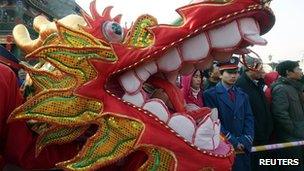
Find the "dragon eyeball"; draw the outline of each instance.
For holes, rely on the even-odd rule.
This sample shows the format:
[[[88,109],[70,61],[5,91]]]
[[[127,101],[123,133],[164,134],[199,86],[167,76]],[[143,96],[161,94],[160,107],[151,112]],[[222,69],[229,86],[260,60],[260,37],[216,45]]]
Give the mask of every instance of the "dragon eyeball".
[[[103,24],[102,29],[103,34],[109,42],[121,42],[123,39],[124,34],[123,29],[120,25],[119,23],[112,21],[107,21]]]

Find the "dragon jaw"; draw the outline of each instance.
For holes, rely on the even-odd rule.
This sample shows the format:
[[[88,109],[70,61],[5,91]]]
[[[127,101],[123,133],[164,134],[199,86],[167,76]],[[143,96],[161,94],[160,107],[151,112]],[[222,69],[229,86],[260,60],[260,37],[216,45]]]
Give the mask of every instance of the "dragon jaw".
[[[29,57],[41,56],[54,65],[65,71],[66,67],[58,64],[58,60],[68,61],[72,60],[64,78],[73,83],[75,72],[77,77],[75,85],[69,85],[62,91],[52,87],[54,91],[47,91],[40,93],[41,97],[54,95],[52,103],[55,107],[61,103],[56,99],[64,92],[64,98],[60,97],[59,100],[65,99],[70,100],[69,109],[78,107],[78,103],[82,105],[83,109],[70,114],[74,116],[90,106],[89,113],[83,117],[69,119],[65,120],[69,115],[56,111],[51,111],[52,116],[47,118],[40,118],[42,122],[48,122],[61,127],[51,128],[50,133],[61,129],[63,124],[68,132],[80,129],[73,138],[68,137],[68,142],[81,135],[87,128],[87,124],[97,124],[99,128],[96,134],[88,139],[83,148],[74,159],[57,164],[62,168],[79,170],[86,169],[90,166],[94,169],[102,167],[114,162],[139,149],[144,145],[156,147],[164,147],[173,158],[174,170],[197,170],[207,166],[220,170],[227,169],[231,164],[233,150],[225,140],[220,140],[217,150],[207,150],[196,140],[202,138],[199,134],[201,125],[185,114],[181,98],[176,98],[172,112],[167,111],[168,107],[160,100],[146,99],[142,89],[144,84],[153,79],[152,75],[163,75],[169,79],[165,82],[172,85],[177,74],[189,74],[194,68],[203,69],[214,60],[225,60],[230,58],[231,54],[243,49],[249,45],[267,43],[264,39],[260,38],[260,34],[268,31],[273,23],[273,16],[269,9],[260,4],[250,0],[236,0],[223,3],[218,3],[214,1],[200,2],[178,9],[183,19],[183,23],[179,26],[165,25],[158,25],[152,17],[144,15],[141,19],[148,22],[148,27],[142,28],[147,35],[147,40],[143,43],[137,40],[133,41],[134,35],[132,30],[122,43],[107,42],[104,37],[98,37],[97,33],[94,38],[85,34],[57,26],[58,30],[63,29],[60,40],[67,41],[62,45],[45,45],[29,55]],[[136,131],[130,133],[134,138],[129,146],[109,160],[97,159],[95,163],[84,167],[79,166],[86,162],[106,151],[99,151],[95,153],[90,148],[99,144],[98,138],[103,135],[106,125],[110,125],[115,118],[124,125],[132,124]],[[18,109],[12,114],[11,119],[36,119],[36,113],[31,117],[29,113],[43,110],[46,104],[35,111],[26,105],[37,102],[29,100],[25,106]],[[199,112],[208,113],[204,120],[216,125],[218,111],[207,109]],[[215,11],[204,17],[204,21],[198,19],[204,10]],[[166,92],[171,99],[179,95],[177,90],[174,86],[172,89],[175,93]],[[53,117],[54,113],[63,115],[60,121],[58,117]],[[106,58],[102,55],[111,53],[112,49],[114,54]],[[81,41],[68,41],[76,38],[82,37]],[[214,130],[213,135],[218,135],[220,130]],[[107,52],[95,54],[101,49]],[[181,121],[184,129],[178,129]],[[221,37],[230,37],[222,42]],[[82,77],[83,73],[87,73],[88,77]],[[87,47],[86,43],[95,47]],[[197,162],[190,161],[195,158]],[[215,163],[222,162],[220,166]],[[66,55],[61,55],[63,50]],[[97,148],[102,150],[103,146]],[[65,37],[65,33],[70,36]],[[74,56],[79,57],[79,61]],[[23,110],[28,110],[24,114]],[[48,134],[43,134],[46,138]],[[97,58],[105,58],[101,60]]]
[[[142,48],[127,46],[123,44],[112,44],[115,53],[119,58],[116,65],[107,78],[104,89],[112,96],[134,108],[147,113],[160,120],[161,123],[173,129],[180,136],[191,145],[206,150],[206,147],[195,141],[196,134],[200,127],[194,119],[186,114],[183,98],[180,94],[175,82],[178,74],[183,75],[187,75],[191,73],[196,69],[205,69],[215,60],[219,61],[228,60],[232,55],[245,50],[247,46],[260,45],[266,45],[267,41],[259,36],[263,33],[267,32],[272,23],[267,26],[263,25],[265,21],[261,21],[261,13],[266,16],[268,20],[272,20],[272,13],[269,8],[259,4],[250,4],[248,8],[232,12],[217,20],[213,20],[199,28],[195,27],[196,23],[191,22],[191,11],[206,4],[202,3],[199,3],[180,8],[178,11],[184,18],[184,22],[181,26],[158,25],[154,25],[150,30],[155,37],[155,41],[152,45]],[[144,90],[145,85],[163,83],[152,83],[159,78],[166,80],[170,85],[157,88],[163,88],[171,104],[165,103],[162,99],[154,98]],[[220,7],[230,9],[233,3],[241,3],[237,1],[233,1]],[[217,111],[208,111],[211,116],[217,116]],[[189,23],[193,24],[189,30],[193,30],[185,34],[184,31],[188,29]],[[207,3],[208,7],[212,9],[216,5]],[[181,123],[188,131],[179,128]],[[183,121],[177,120],[182,117]],[[167,46],[160,46],[163,44]]]
[[[178,74],[185,75],[192,73],[194,69],[204,69],[215,60],[225,60],[230,59],[231,55],[239,50],[239,46],[243,43],[254,44],[266,44],[267,42],[259,36],[259,30],[258,26],[253,18],[240,18],[222,26],[207,31],[199,34],[184,41],[178,46],[167,49],[165,53],[157,59],[142,63],[123,72],[111,75],[108,79],[105,89],[112,96],[138,110],[156,120],[171,131],[174,130],[175,134],[180,137],[191,146],[195,147],[201,152],[205,152],[209,151],[212,155],[224,157],[230,153],[229,149],[225,145],[220,143],[220,138],[218,137],[216,147],[222,146],[222,150],[213,151],[214,146],[207,146],[199,141],[206,135],[199,135],[201,129],[206,129],[206,125],[200,124],[193,117],[189,116],[185,108],[183,98],[180,94],[179,88],[174,84]],[[155,86],[155,79],[166,80],[171,85],[166,85],[162,82],[157,84],[162,84],[168,98],[171,103],[170,106],[161,99],[151,97],[144,89],[147,84],[151,84]],[[208,113],[208,117],[215,116],[210,122],[213,122],[212,126],[218,122],[217,114],[216,110],[203,111]],[[219,129],[215,131],[209,136],[219,136]],[[220,40],[223,37],[231,37],[225,41]],[[254,36],[246,36],[246,33],[250,33]],[[114,112],[119,112],[109,109]],[[251,30],[245,30],[249,28]]]
[[[114,113],[126,112],[125,110],[114,106],[121,106],[121,102],[129,106],[129,111],[127,115],[136,118],[148,118],[156,121],[155,125],[146,124],[146,130],[155,130],[151,132],[158,132],[155,128],[169,130],[176,138],[180,139],[191,147],[203,154],[225,158],[231,154],[231,150],[216,151],[212,151],[200,148],[200,145],[193,140],[199,127],[191,117],[183,117],[184,123],[189,130],[188,131],[180,130],[175,126],[181,122],[175,122],[176,118],[182,117],[184,111],[180,111],[181,106],[178,106],[182,100],[177,98],[177,104],[173,104],[174,108],[174,112],[170,112],[167,105],[159,99],[149,99],[143,89],[143,85],[151,79],[153,75],[165,75],[167,81],[173,84],[177,74],[185,75],[191,73],[195,68],[200,69],[204,69],[215,60],[226,60],[230,58],[233,53],[237,53],[243,50],[248,46],[253,45],[264,45],[268,42],[259,36],[265,33],[273,26],[274,18],[271,11],[268,7],[249,1],[241,2],[236,0],[221,6],[213,6],[208,3],[209,10],[221,8],[230,12],[220,18],[216,18],[212,15],[209,22],[202,25],[198,22],[191,22],[191,11],[195,11],[195,7],[202,7],[205,3],[199,3],[178,9],[184,21],[180,26],[164,25],[154,25],[148,29],[154,37],[155,42],[151,45],[140,47],[132,46],[129,44],[112,43],[111,45],[118,58],[115,67],[93,62],[96,69],[101,70],[108,67],[107,72],[91,84],[79,91],[79,92],[91,97],[100,98],[107,96],[116,99],[104,106],[112,106],[105,109]],[[102,89],[107,92],[107,95],[100,95],[86,91],[94,87]],[[157,136],[145,132],[142,137],[139,143],[150,143],[151,139],[146,137]],[[168,146],[165,140],[156,140],[152,143],[161,146]],[[170,99],[176,98],[175,94],[171,94],[167,92]],[[217,114],[217,111],[210,111],[210,116]],[[237,3],[242,4],[236,8],[232,8]],[[98,83],[104,84],[104,87],[98,86]],[[175,151],[173,147],[168,147],[171,151]],[[228,39],[222,40],[223,36]],[[211,20],[213,16],[215,19]]]

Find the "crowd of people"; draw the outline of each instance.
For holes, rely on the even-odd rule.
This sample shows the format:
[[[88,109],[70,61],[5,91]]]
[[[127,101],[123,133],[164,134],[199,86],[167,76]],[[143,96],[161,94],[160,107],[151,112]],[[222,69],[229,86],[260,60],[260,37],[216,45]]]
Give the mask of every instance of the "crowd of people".
[[[265,73],[263,66],[263,62],[259,59],[248,56],[245,59],[246,65],[239,67],[237,58],[232,57],[230,61],[223,63],[219,63],[215,62],[210,69],[201,74],[196,70],[192,75],[192,80],[190,92],[184,93],[187,105],[194,103],[202,107],[205,106],[218,109],[221,123],[221,132],[228,140],[232,144],[236,151],[236,159],[233,168],[233,170],[263,170],[303,170],[304,151],[302,146],[292,147],[275,150],[251,153],[251,147],[256,146],[277,143],[300,141],[304,139],[304,96],[303,92],[304,88],[303,80],[303,74],[298,62],[289,60],[279,63],[275,71]],[[260,159],[268,159],[271,158],[296,159],[300,160],[300,166],[290,166],[286,167],[282,166],[277,167],[273,166],[262,166],[258,163]],[[201,83],[201,87],[196,85]],[[202,103],[197,103],[197,101],[202,101]]]

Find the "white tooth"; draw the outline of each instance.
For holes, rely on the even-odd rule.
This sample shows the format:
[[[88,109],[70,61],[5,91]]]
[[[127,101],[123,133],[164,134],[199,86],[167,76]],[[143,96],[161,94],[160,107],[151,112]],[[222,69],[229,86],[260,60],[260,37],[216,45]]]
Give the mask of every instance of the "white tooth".
[[[256,21],[252,18],[242,18],[238,20],[240,28],[241,34],[242,32],[242,35],[246,34],[253,35],[258,34],[260,33],[259,28],[256,23]]]
[[[197,61],[201,60],[207,56],[209,52],[210,47],[209,46],[208,40],[205,33],[202,33],[192,38],[185,40],[183,43],[180,47],[182,53],[183,61]]]
[[[140,107],[144,104],[145,100],[144,96],[142,92],[138,92],[138,93],[134,95],[129,95],[131,94],[125,93],[125,94],[122,98],[122,99],[135,105],[136,106]]]
[[[202,61],[196,64],[195,63],[195,68],[202,70],[203,70],[207,69],[211,67],[213,63],[213,58],[210,56],[206,58]]]
[[[150,73],[146,70],[144,65],[140,65],[142,66],[137,67],[135,70],[136,73],[139,78],[144,82],[150,77]]]
[[[192,140],[195,130],[195,122],[193,118],[187,115],[175,114],[171,117],[168,123],[169,127],[170,127],[174,130],[180,135],[190,142],[192,142]]]
[[[244,39],[251,43],[252,44],[262,45],[266,45],[267,44],[267,40],[266,40],[259,35],[260,34],[257,34],[253,35],[244,35]]]
[[[165,122],[167,122],[167,121],[169,117],[169,112],[167,107],[163,101],[159,99],[150,99],[149,101],[144,104],[143,109],[144,109],[151,112],[152,113],[156,116],[161,120]]]
[[[155,74],[156,72],[157,74],[158,69],[156,64],[157,63],[153,61],[151,62],[150,62],[144,65],[144,67],[150,74],[151,75]]]
[[[248,42],[252,44],[265,45],[267,44],[267,41],[263,38],[260,35],[260,30],[258,25],[254,19],[252,18],[243,18],[238,20],[240,27],[241,32],[244,39],[248,41]]]
[[[166,54],[161,57],[157,62],[160,70],[167,72],[175,71],[176,70],[180,67],[182,62],[178,52],[176,48],[172,48],[174,49],[169,49]]]
[[[136,76],[134,71],[133,70],[125,72],[122,76],[121,75],[119,79],[122,86],[125,90],[127,93],[132,94],[136,93],[140,88],[141,87],[141,83],[138,77]]]
[[[209,31],[209,34],[211,42],[212,48],[219,48],[223,49],[228,48],[232,48],[236,46],[241,40],[241,36],[239,31],[237,22],[235,21],[215,29]]]
[[[195,145],[202,149],[210,150],[214,150],[219,146],[220,140],[220,124],[218,119],[215,121],[214,122],[211,118],[211,116],[208,116],[198,127],[195,133],[194,142]]]
[[[187,75],[191,74],[194,70],[194,65],[189,63],[188,64],[184,64],[179,72],[181,75]]]
[[[231,52],[218,51],[214,50],[215,51],[211,51],[213,52],[211,53],[213,57],[215,60],[220,62],[224,62],[231,58],[231,57],[233,53]]]

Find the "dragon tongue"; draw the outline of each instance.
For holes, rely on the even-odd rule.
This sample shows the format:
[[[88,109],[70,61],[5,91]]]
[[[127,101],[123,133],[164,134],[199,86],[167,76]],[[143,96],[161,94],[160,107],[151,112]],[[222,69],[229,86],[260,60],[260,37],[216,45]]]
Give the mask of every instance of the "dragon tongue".
[[[184,113],[185,111],[185,104],[183,96],[181,90],[174,84],[164,79],[160,78],[156,76],[151,76],[148,81],[151,84],[155,87],[159,88],[164,90],[168,96],[170,101],[174,108],[176,112]]]

